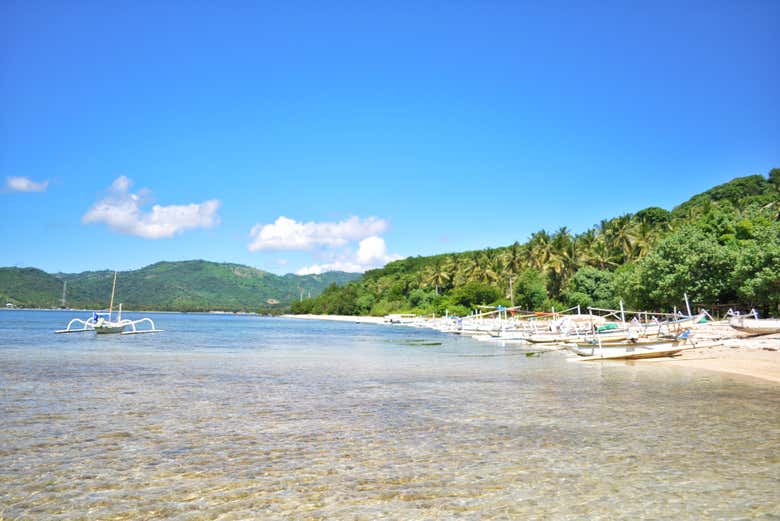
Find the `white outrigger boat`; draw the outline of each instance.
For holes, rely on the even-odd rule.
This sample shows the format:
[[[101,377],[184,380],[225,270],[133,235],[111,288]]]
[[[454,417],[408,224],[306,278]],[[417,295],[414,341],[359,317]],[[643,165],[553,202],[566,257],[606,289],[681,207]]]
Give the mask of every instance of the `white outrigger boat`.
[[[110,304],[108,312],[93,312],[92,316],[86,320],[75,318],[70,321],[65,329],[54,331],[58,334],[88,332],[93,331],[97,334],[120,334],[125,335],[161,332],[163,330],[156,329],[154,322],[148,317],[137,320],[122,319],[122,306],[120,302],[119,309],[116,320],[112,320],[112,312],[116,283],[116,271],[114,277]],[[150,329],[138,329],[137,325],[148,323]]]
[[[689,346],[681,343],[670,342],[666,344],[656,344],[652,346],[628,346],[620,348],[608,347],[597,348],[594,355],[586,356],[580,356],[572,359],[576,361],[621,360],[632,360],[648,358],[670,357],[676,355],[685,350],[694,348],[693,344]]]
[[[621,360],[626,360],[672,356],[676,355],[684,350],[696,347],[690,340],[691,330],[687,329],[671,340],[638,339],[620,343],[603,343],[599,341],[588,345],[573,343],[566,346],[580,357],[575,360],[584,361],[590,361],[610,359]]]
[[[780,319],[759,319],[757,311],[752,309],[748,315],[741,315],[729,310],[730,319],[728,324],[734,329],[752,335],[764,335],[780,333]]]

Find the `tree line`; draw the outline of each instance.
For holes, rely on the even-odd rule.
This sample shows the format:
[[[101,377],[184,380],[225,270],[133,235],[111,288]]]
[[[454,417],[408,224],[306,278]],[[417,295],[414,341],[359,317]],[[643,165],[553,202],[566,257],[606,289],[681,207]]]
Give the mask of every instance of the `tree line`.
[[[292,304],[293,313],[386,315],[393,312],[469,314],[478,305],[516,305],[528,310],[561,309],[576,305],[615,308],[620,300],[634,309],[666,311],[681,303],[685,292],[694,304],[705,307],[732,305],[744,308],[757,308],[765,314],[780,315],[780,169],[772,169],[767,176],[757,175],[737,178],[695,196],[671,211],[654,207],[608,219],[577,235],[565,226],[553,232],[538,230],[524,243],[476,251],[404,259],[365,273],[362,279],[342,286],[331,285],[320,296]]]

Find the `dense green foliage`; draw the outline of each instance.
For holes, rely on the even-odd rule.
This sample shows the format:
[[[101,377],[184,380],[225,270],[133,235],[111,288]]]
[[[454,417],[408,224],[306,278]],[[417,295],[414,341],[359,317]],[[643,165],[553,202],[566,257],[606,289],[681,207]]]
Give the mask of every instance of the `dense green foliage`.
[[[221,264],[203,261],[160,262],[138,270],[119,273],[115,301],[123,303],[125,309],[144,309],[190,311],[224,310],[229,311],[270,311],[286,309],[292,301],[300,298],[301,294],[316,296],[331,284],[345,284],[359,275],[340,272],[304,276],[290,275],[280,276],[238,264]],[[67,307],[102,308],[107,307],[111,292],[113,271],[86,272],[78,274],[49,274],[33,268],[0,268],[0,302],[25,307],[59,307],[62,303],[63,284],[67,281]]]
[[[735,179],[695,196],[670,211],[655,207],[609,219],[576,236],[564,227],[551,234],[543,229],[533,234],[527,242],[499,248],[453,254],[409,258],[388,264],[385,268],[367,272],[362,279],[340,288],[332,287],[319,297],[292,304],[294,313],[328,313],[337,308],[341,313],[381,315],[394,312],[466,314],[480,304],[513,304],[531,310],[568,307],[576,305],[615,308],[621,298],[628,307],[664,311],[681,305],[686,292],[694,305],[710,308],[721,306],[754,307],[769,315],[780,313],[780,169],[773,169],[768,176],[754,175]]]

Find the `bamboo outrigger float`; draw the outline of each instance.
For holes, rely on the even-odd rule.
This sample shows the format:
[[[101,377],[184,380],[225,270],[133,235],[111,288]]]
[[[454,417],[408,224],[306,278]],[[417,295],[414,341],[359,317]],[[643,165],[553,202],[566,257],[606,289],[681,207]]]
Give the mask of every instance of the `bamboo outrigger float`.
[[[161,332],[162,330],[156,329],[154,322],[147,317],[137,320],[122,319],[122,304],[120,303],[116,321],[112,319],[113,306],[116,284],[117,273],[115,271],[113,281],[111,298],[108,312],[93,312],[92,316],[86,320],[75,318],[70,321],[65,329],[54,331],[58,334],[90,332],[94,331],[97,334],[119,334],[126,335],[152,333]],[[136,326],[145,323],[149,324],[149,329],[138,329]],[[82,327],[73,327],[78,325]]]

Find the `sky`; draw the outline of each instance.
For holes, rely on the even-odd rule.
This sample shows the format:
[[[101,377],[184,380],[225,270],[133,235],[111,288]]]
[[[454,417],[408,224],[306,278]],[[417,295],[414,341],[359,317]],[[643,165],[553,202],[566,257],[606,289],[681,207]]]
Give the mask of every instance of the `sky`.
[[[655,205],[670,209],[693,195],[738,176],[763,173],[780,166],[780,50],[776,34],[780,3],[776,1],[523,1],[279,2],[95,1],[53,2],[6,0],[0,6],[0,266],[33,266],[52,272],[139,268],[158,261],[197,259],[245,264],[276,273],[316,273],[331,269],[362,271],[398,258],[510,245],[541,229],[583,231],[602,220]]]

